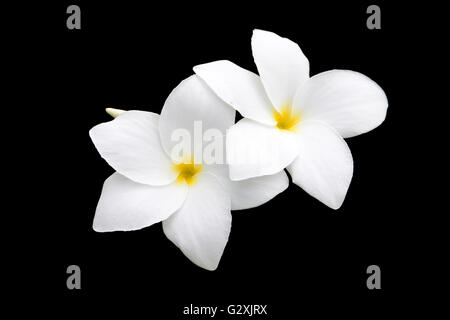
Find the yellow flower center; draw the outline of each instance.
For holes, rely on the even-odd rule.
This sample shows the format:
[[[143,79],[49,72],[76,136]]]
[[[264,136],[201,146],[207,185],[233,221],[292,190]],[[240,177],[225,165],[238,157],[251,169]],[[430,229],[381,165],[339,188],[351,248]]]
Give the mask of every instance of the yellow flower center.
[[[288,130],[294,132],[295,132],[297,128],[297,124],[301,121],[300,113],[293,112],[291,107],[288,105],[286,105],[282,107],[281,108],[280,112],[279,112],[275,110],[273,116],[276,122],[277,122],[276,127],[281,130]]]
[[[197,174],[202,171],[202,165],[198,164],[194,164],[194,160],[187,160],[189,161],[185,161],[182,163],[176,163],[173,165],[173,169],[178,173],[177,182],[180,183],[186,182],[189,186],[195,183],[197,179]]]

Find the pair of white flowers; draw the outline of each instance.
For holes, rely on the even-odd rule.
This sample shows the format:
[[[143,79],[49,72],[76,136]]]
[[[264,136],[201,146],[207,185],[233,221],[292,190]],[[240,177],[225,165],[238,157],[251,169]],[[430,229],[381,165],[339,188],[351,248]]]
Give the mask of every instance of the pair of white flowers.
[[[388,104],[383,90],[374,82],[360,73],[343,70],[333,70],[309,77],[309,62],[297,44],[270,32],[255,30],[252,37],[252,49],[259,76],[228,61],[218,61],[193,67],[196,74],[181,82],[167,98],[160,115],[151,112],[135,111],[120,112],[109,110],[116,118],[112,121],[100,124],[91,129],[90,136],[100,154],[116,172],[105,181],[94,219],[93,228],[99,232],[137,230],[162,221],[164,233],[194,264],[209,270],[216,270],[228,239],[231,227],[231,210],[252,208],[267,202],[288,187],[289,181],[284,169],[290,173],[293,182],[317,199],[333,209],[339,208],[343,202],[353,174],[353,159],[344,138],[352,137],[371,130],[384,121]],[[173,131],[182,128],[194,135],[194,121],[201,121],[204,129],[212,128],[220,130],[226,137],[227,164],[197,164],[189,153],[181,164],[170,156],[175,143],[172,138]],[[255,148],[258,152],[247,154],[243,162],[240,154]],[[235,124],[235,110],[239,111],[243,118]]]

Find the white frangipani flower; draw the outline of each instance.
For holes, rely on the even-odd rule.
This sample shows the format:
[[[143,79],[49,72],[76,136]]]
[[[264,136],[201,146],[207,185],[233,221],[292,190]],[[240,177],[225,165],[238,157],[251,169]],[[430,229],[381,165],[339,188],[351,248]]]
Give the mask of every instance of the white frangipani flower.
[[[197,66],[193,69],[219,97],[241,113],[244,118],[235,124],[229,131],[227,139],[227,152],[231,180],[239,180],[259,176],[273,174],[287,168],[294,182],[311,195],[333,209],[340,207],[346,195],[353,173],[353,160],[349,149],[343,138],[348,138],[370,131],[382,123],[385,118],[388,104],[384,91],[373,81],[360,73],[346,70],[332,70],[309,77],[309,62],[297,44],[270,32],[254,30],[252,38],[252,50],[259,76],[228,61],[218,61]],[[240,159],[239,155],[250,149],[257,150],[251,154],[251,158]]]
[[[93,229],[100,232],[113,231],[127,231],[140,229],[162,221],[164,233],[192,262],[201,267],[210,270],[216,269],[228,239],[231,226],[231,210],[245,209],[261,205],[288,187],[288,176],[283,172],[269,176],[234,182],[229,179],[227,165],[198,163],[191,158],[191,151],[181,157],[188,160],[181,163],[171,159],[171,151],[174,145],[170,135],[177,129],[185,129],[194,136],[194,121],[201,121],[203,128],[214,128],[223,133],[235,122],[235,111],[219,99],[198,77],[194,75],[181,82],[171,93],[165,103],[160,116],[150,112],[137,111],[107,110],[116,119],[98,125],[90,130],[90,136],[100,154],[116,172],[105,181],[93,223]]]

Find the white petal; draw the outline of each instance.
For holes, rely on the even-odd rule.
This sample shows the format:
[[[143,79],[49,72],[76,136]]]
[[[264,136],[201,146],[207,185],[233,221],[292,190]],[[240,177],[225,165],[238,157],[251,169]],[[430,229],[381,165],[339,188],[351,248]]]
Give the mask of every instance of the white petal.
[[[367,77],[360,73],[346,70],[333,70],[314,75],[299,89],[294,100],[294,107],[300,111],[302,118],[318,120],[326,122],[340,133],[345,138],[352,137],[364,133],[373,129],[382,123],[385,119],[388,103],[385,93],[376,83]]]
[[[202,138],[202,134],[209,129],[217,129],[224,135],[227,129],[234,124],[235,118],[235,110],[228,105],[216,96],[212,90],[197,76],[193,75],[180,83],[171,93],[167,99],[161,112],[160,121],[159,125],[162,144],[167,153],[171,155],[173,147],[181,142],[170,138],[177,130],[187,130],[191,137],[191,146],[198,145]],[[194,126],[196,121],[201,124],[201,129],[200,136],[194,133]],[[198,150],[202,150],[201,145]]]
[[[221,166],[207,166],[206,168],[207,172],[215,176],[222,184],[231,195],[231,210],[240,210],[253,208],[261,205],[267,202],[285,190],[289,184],[289,179],[285,171],[283,170],[275,174],[252,178],[244,180],[236,181],[231,180],[229,176],[229,170],[227,165],[223,165]]]
[[[111,121],[100,124],[91,129],[89,133],[91,138],[99,153],[108,163],[112,167],[119,173],[136,182],[152,185],[166,185],[176,180],[177,174],[172,168],[172,162],[162,148],[158,130],[158,121],[159,115],[153,113],[140,111],[127,111]]]
[[[340,135],[332,128],[325,123],[317,121],[306,121],[301,123],[299,130],[298,142],[299,148],[299,155],[287,169],[292,177],[292,181],[303,189],[309,194],[333,209],[338,209],[342,204],[346,195],[353,173],[353,161],[351,153],[346,143]]]
[[[281,130],[275,127],[267,126],[248,119],[244,118],[229,129],[226,142],[227,162],[230,168],[230,176],[231,180],[241,180],[259,176],[275,174],[281,171],[293,161],[298,154],[296,134],[286,130]]]
[[[258,69],[259,74],[267,94],[277,110],[281,110],[281,107],[291,105],[292,101],[297,90],[309,77],[309,62],[297,44],[286,38],[282,38],[274,33],[260,30],[254,30],[252,38],[252,46],[253,56]]]
[[[187,185],[178,183],[165,186],[150,186],[134,182],[115,172],[105,181],[100,199],[97,206],[93,226],[94,230],[99,232],[116,231],[129,231],[143,228],[166,219],[173,213],[181,207],[186,197],[187,189]]]
[[[163,222],[163,228],[166,235],[192,262],[199,266],[208,270],[215,270],[217,267],[227,242],[231,227],[230,196],[216,178],[209,174],[205,173],[200,176],[195,184],[190,186],[186,199],[181,209]]]
[[[277,195],[287,189],[289,182],[286,172],[283,170],[275,174],[238,181],[230,181],[231,207],[232,210],[240,210],[247,209],[259,206],[267,202],[272,199]]]
[[[241,113],[242,116],[268,125],[275,125],[275,121],[273,117],[273,107],[265,92],[260,79],[257,75],[238,66],[230,61],[222,60],[195,66],[194,70],[198,76],[204,80],[207,84],[219,97]]]

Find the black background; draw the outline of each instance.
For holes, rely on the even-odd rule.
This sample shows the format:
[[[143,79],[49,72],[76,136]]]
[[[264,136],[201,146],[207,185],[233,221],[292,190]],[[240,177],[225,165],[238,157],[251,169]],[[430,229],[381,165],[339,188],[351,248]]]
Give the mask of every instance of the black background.
[[[23,110],[34,114],[28,144],[27,170],[36,176],[27,187],[27,200],[18,202],[20,209],[34,212],[24,223],[26,229],[17,231],[14,239],[26,239],[26,251],[15,251],[15,258],[10,264],[22,272],[18,295],[29,294],[40,308],[50,312],[61,306],[67,311],[59,314],[94,312],[100,315],[114,314],[122,311],[133,314],[141,313],[148,319],[196,319],[182,315],[183,307],[192,303],[225,307],[229,304],[268,304],[269,319],[291,319],[312,311],[318,317],[323,314],[357,316],[360,320],[374,314],[387,315],[387,308],[400,305],[400,298],[412,293],[428,279],[419,273],[425,257],[419,257],[427,227],[424,222],[419,229],[415,213],[422,208],[415,191],[410,191],[423,172],[404,158],[412,144],[422,146],[424,138],[415,134],[412,140],[406,126],[417,121],[421,99],[416,93],[417,64],[416,39],[423,31],[419,28],[411,28],[411,18],[415,15],[408,6],[376,2],[381,8],[381,30],[368,30],[366,8],[373,2],[316,3],[298,1],[250,2],[193,2],[156,4],[151,2],[94,3],[86,1],[61,2],[39,6],[46,18],[35,14],[34,29],[26,50],[21,52],[28,75],[21,80],[32,87],[16,97],[19,101],[34,100]],[[234,212],[231,235],[218,269],[212,273],[196,267],[165,237],[160,224],[136,232],[96,233],[91,227],[103,182],[113,171],[99,156],[88,135],[89,129],[98,123],[111,120],[103,108],[140,109],[159,113],[167,96],[178,83],[192,74],[195,65],[225,58],[256,73],[251,52],[250,40],[253,28],[268,30],[297,42],[310,61],[311,75],[332,69],[347,69],[361,72],[376,81],[385,91],[389,101],[386,121],[373,131],[347,140],[354,158],[354,176],[344,205],[337,211],[328,208],[294,185],[265,205],[254,209]],[[66,267],[72,264],[80,265],[82,273],[82,289],[69,291],[66,286]],[[77,3],[81,9],[82,30],[67,30],[66,25],[66,7]],[[366,269],[371,263],[381,267],[381,290],[368,290]]]

